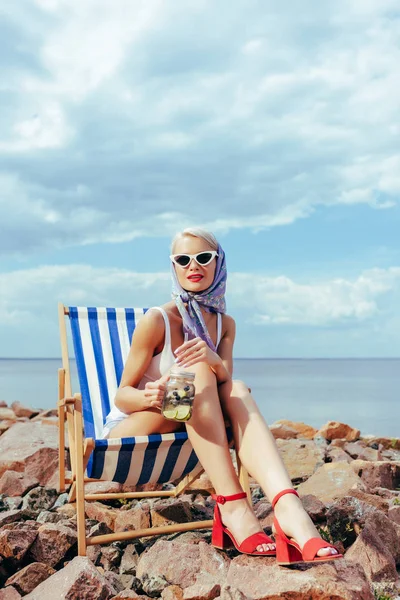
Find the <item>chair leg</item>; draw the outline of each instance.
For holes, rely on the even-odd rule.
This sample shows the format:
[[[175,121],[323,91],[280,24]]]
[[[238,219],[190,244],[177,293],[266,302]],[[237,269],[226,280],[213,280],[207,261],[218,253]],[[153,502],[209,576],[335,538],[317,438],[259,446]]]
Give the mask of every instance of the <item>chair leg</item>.
[[[75,431],[75,449],[76,489],[77,532],[78,536],[78,556],[86,556],[86,541],[85,518],[84,478],[83,455],[83,432],[82,409],[82,404],[79,396],[75,405],[74,417]]]

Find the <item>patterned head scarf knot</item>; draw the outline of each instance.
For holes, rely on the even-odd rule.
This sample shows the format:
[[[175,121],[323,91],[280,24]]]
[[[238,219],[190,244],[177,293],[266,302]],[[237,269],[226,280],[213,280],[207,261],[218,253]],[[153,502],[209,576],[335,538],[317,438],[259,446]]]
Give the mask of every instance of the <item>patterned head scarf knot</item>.
[[[197,293],[187,291],[183,289],[179,283],[176,273],[174,263],[171,261],[172,285],[172,297],[175,301],[183,321],[183,331],[188,334],[188,339],[199,337],[204,340],[213,351],[216,351],[216,347],[213,343],[203,318],[200,307],[203,307],[207,312],[222,313],[226,312],[225,292],[226,288],[227,272],[226,267],[225,254],[221,246],[218,244],[218,253],[215,273],[213,282],[207,289]],[[187,308],[184,306],[187,302]]]

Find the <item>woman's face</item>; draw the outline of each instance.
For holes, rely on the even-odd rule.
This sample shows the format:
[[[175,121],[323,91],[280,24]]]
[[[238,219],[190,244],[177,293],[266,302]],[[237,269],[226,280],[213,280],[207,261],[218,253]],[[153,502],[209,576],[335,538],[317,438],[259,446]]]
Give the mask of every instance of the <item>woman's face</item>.
[[[217,257],[214,257],[212,261],[206,266],[199,265],[193,258],[187,267],[182,267],[176,264],[174,266],[178,281],[184,290],[197,293],[209,288],[213,281],[216,268],[216,263]],[[176,241],[172,254],[196,254],[205,251],[212,251],[213,249],[206,241],[201,238],[190,236],[185,236]]]

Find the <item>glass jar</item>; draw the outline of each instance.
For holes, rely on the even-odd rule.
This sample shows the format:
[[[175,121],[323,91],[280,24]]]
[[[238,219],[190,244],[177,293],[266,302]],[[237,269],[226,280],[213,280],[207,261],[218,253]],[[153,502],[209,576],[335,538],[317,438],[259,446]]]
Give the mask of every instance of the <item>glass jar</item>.
[[[192,415],[192,409],[195,393],[195,388],[193,382],[196,374],[178,369],[171,369],[170,378],[167,383],[161,411],[164,417],[168,419],[183,422],[188,421]]]

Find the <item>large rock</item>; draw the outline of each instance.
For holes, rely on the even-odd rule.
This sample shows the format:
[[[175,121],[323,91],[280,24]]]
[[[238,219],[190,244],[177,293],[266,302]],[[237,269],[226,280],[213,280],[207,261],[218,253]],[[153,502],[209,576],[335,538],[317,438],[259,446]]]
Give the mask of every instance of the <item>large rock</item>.
[[[277,445],[285,465],[292,480],[305,479],[309,477],[315,472],[317,468],[324,464],[324,459],[325,455],[324,451],[311,440],[297,440],[299,439],[285,440],[277,439]]]
[[[351,463],[353,459],[352,459],[350,455],[341,448],[332,444],[327,448],[326,457],[328,462],[344,462]]]
[[[45,426],[38,422],[27,422],[25,423],[17,423],[0,437],[0,477],[8,470],[23,472],[38,481],[40,485],[46,485],[58,469],[58,433],[57,428],[49,426]]]
[[[36,538],[29,551],[29,555],[37,562],[43,562],[53,567],[58,564],[68,551],[77,541],[77,535],[74,530],[60,523],[46,523],[39,527]]]
[[[4,527],[0,532],[0,556],[12,560],[13,563],[17,563],[21,561],[37,537],[37,527],[35,523],[23,523],[12,523]]]
[[[23,597],[19,594],[19,593],[13,586],[9,586],[9,587],[2,589],[0,589],[0,600],[18,600]]]
[[[116,518],[119,513],[120,512],[116,509],[108,506],[98,501],[92,501],[88,502],[85,502],[85,510],[87,518],[93,519],[106,525],[113,531],[115,530],[115,522]],[[60,507],[59,511],[65,507]]]
[[[400,485],[400,463],[392,463],[383,461],[375,462],[371,462],[357,459],[352,461],[351,466],[353,469],[366,485],[370,489],[377,487],[381,487],[393,490],[397,489]]]
[[[153,579],[161,578],[168,583],[164,587],[168,585],[176,585],[184,589],[195,584],[199,575],[206,573],[214,578],[216,583],[221,584],[225,580],[229,564],[229,558],[201,540],[198,544],[169,541],[160,539],[140,557],[137,567],[136,575],[142,582],[144,586]],[[149,593],[145,587],[145,591]]]
[[[17,417],[26,417],[30,420],[33,416],[34,417],[40,413],[40,409],[34,409],[23,406],[19,401],[15,401],[11,404],[11,408],[14,412]]]
[[[120,510],[116,516],[114,525],[114,529],[116,532],[142,529],[151,527],[150,518],[150,510],[147,503],[139,503],[128,510]]]
[[[328,440],[339,439],[343,439],[349,442],[359,439],[360,435],[360,430],[353,428],[349,425],[340,422],[334,421],[329,421],[319,429],[316,436],[321,436]]]
[[[394,523],[392,522],[379,511],[377,511],[366,519],[365,525],[362,531],[354,543],[346,552],[346,560],[360,564],[371,581],[386,581],[398,582],[398,575],[396,569],[396,561],[399,562],[400,558],[400,536]]]
[[[13,410],[10,408],[4,407],[0,407],[0,420],[7,420],[16,421],[17,417]]]
[[[325,504],[331,503],[335,500],[347,495],[349,490],[357,488],[366,491],[366,486],[358,475],[354,471],[352,467],[353,463],[349,464],[343,462],[331,463],[327,463],[321,466],[309,479],[298,486],[297,490],[300,495],[312,494]]]
[[[4,472],[0,479],[0,494],[13,497],[22,496],[39,484],[38,480],[34,477],[24,474],[26,473],[9,470]]]
[[[41,583],[56,572],[53,568],[43,563],[36,562],[28,565],[16,573],[6,581],[6,585],[12,585],[19,592],[24,595],[28,594],[32,591]]]
[[[64,568],[57,572],[35,588],[31,593],[25,596],[25,600],[110,600],[117,592],[106,579],[86,557],[76,557]]]
[[[280,599],[303,600],[374,600],[368,581],[361,567],[341,559],[336,561],[317,564],[306,570],[291,569],[279,567],[274,560],[257,560],[244,554],[232,559],[227,576],[226,581],[221,590],[221,600],[229,600],[244,599],[252,600],[267,599],[276,600]]]
[[[285,419],[281,419],[272,424],[274,425],[280,425],[285,426],[296,432],[295,433],[297,438],[313,439],[317,433],[317,429],[313,427],[302,422],[295,422]]]
[[[169,499],[161,500],[155,503],[151,512],[151,519],[153,528],[170,524],[190,522],[192,517],[189,503],[178,498]]]
[[[284,424],[274,423],[268,426],[275,439],[296,439],[297,435],[296,430],[289,426]]]

